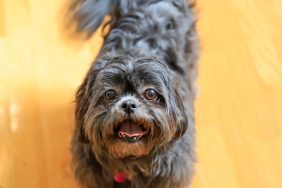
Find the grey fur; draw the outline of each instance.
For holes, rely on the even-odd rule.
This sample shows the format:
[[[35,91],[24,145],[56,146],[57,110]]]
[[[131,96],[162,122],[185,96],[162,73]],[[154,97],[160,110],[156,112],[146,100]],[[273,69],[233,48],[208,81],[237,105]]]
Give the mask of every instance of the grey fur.
[[[185,0],[74,0],[70,7],[70,14],[77,26],[77,32],[91,36],[108,13],[112,18],[108,24],[111,28],[105,39],[104,44],[96,60],[91,67],[84,81],[78,89],[76,97],[76,125],[72,142],[72,151],[75,174],[82,187],[105,188],[115,187],[150,188],[174,188],[187,187],[190,183],[193,176],[195,156],[194,147],[194,99],[196,94],[195,83],[197,72],[198,43],[195,28],[195,21],[192,9]],[[149,132],[142,140],[136,143],[126,143],[118,139],[114,134],[115,126],[128,119],[142,123]],[[136,111],[130,115],[126,114],[119,106],[123,97],[132,98],[138,105]],[[154,88],[158,93],[158,100],[151,101],[145,100],[143,94],[146,88]],[[121,170],[128,176],[128,180],[121,184],[116,184],[113,180],[114,175]],[[117,92],[117,97],[113,100],[105,100],[104,93],[111,88]]]

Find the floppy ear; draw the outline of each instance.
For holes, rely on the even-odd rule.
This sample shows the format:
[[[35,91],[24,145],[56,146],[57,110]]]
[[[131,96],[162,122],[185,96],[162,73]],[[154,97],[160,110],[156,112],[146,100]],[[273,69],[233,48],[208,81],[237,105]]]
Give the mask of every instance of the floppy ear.
[[[89,141],[85,134],[84,133],[84,116],[89,106],[89,103],[87,95],[87,85],[88,80],[87,79],[88,75],[80,86],[76,94],[76,99],[75,118],[75,124],[74,139],[84,143],[89,143]],[[89,73],[88,74],[89,76]]]
[[[186,132],[188,125],[188,120],[182,100],[179,94],[175,88],[174,92],[175,96],[174,95],[175,99],[174,104],[176,106],[172,106],[174,109],[176,126],[176,131],[174,137],[174,139],[178,139],[179,138]]]
[[[97,75],[100,70],[104,68],[106,64],[106,60],[98,60],[91,68],[88,72],[83,82],[78,89],[76,93],[76,98],[75,103],[76,101],[75,114],[75,124],[74,139],[79,141],[80,142],[85,143],[89,143],[89,140],[86,135],[84,131],[84,117],[89,107],[90,103],[90,99],[93,93],[92,88],[94,84]]]

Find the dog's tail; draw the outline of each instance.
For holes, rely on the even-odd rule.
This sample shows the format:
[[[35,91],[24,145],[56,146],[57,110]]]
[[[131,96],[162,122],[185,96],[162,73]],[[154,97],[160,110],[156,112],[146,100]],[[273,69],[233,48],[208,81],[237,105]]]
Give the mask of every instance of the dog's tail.
[[[88,38],[96,31],[103,21],[106,15],[112,15],[118,2],[118,0],[71,0],[70,4],[68,5],[67,16],[67,24],[74,24],[76,34],[77,33],[83,34]]]

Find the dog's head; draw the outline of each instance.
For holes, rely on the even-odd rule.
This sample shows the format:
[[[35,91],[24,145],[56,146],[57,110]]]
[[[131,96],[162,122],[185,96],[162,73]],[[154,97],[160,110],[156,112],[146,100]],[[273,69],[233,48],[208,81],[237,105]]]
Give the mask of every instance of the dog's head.
[[[96,152],[107,152],[110,157],[114,158],[139,157],[150,154],[181,136],[185,132],[188,125],[187,119],[181,99],[175,86],[175,82],[172,78],[172,74],[165,64],[154,58],[109,57],[98,60],[88,73],[86,78],[77,93],[76,100],[77,104],[76,109],[76,127],[74,137],[78,141],[92,144]]]

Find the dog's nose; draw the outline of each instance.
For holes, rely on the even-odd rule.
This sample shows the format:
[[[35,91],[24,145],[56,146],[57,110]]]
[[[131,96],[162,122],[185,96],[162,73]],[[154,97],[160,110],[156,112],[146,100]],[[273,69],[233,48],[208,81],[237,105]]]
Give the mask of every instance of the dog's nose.
[[[134,112],[134,111],[137,107],[136,103],[132,100],[127,100],[123,102],[121,108],[122,106],[122,108],[126,113],[130,113]]]

